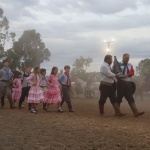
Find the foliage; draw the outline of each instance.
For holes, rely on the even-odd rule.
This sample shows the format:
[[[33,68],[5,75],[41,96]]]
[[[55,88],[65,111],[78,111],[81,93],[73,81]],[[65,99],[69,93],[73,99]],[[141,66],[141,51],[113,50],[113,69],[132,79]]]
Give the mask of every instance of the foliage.
[[[7,51],[6,56],[9,60],[12,68],[20,67],[21,66],[26,67],[24,66],[29,66],[34,67],[35,65],[39,65],[38,66],[44,61],[49,61],[50,53],[49,49],[47,48],[45,48],[45,44],[42,41],[40,33],[38,33],[34,30],[25,30],[23,34],[18,40],[13,43],[13,47]]]
[[[14,42],[15,39],[14,39],[16,35],[16,34],[12,32],[10,34],[9,31],[9,22],[6,16],[4,16],[4,12],[2,8],[0,8],[0,59],[4,57],[5,56],[4,49],[6,42],[9,42],[7,41],[12,40]]]
[[[85,78],[87,69],[93,61],[93,59],[89,57],[87,58],[85,58],[81,56],[80,58],[77,58],[73,64],[73,68],[71,72],[71,75],[75,78],[79,78],[84,80]]]
[[[136,68],[137,73],[141,76],[142,76],[142,77],[146,75],[146,76],[150,76],[150,59],[148,58],[145,59],[140,61],[137,67]]]

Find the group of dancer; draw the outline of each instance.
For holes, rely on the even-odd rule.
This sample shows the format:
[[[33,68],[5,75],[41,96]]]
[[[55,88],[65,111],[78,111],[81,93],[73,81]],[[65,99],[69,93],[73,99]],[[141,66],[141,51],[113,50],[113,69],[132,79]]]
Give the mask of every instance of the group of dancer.
[[[70,91],[71,86],[70,73],[69,75],[70,70],[70,66],[65,66],[64,69],[65,72],[58,77],[57,75],[58,73],[58,69],[57,67],[53,67],[51,73],[47,78],[46,75],[46,69],[40,69],[40,67],[39,66],[35,66],[32,73],[31,72],[31,67],[26,67],[26,71],[23,73],[16,71],[15,70],[14,75],[9,67],[9,62],[6,60],[3,61],[3,67],[0,71],[0,90],[1,104],[1,108],[4,108],[4,100],[6,95],[9,101],[11,109],[15,108],[15,104],[18,100],[18,105],[20,109],[24,108],[23,103],[26,98],[27,98],[27,102],[31,113],[37,113],[38,111],[38,107],[37,109],[38,104],[43,103],[43,109],[48,112],[50,111],[49,105],[55,104],[58,105],[58,112],[63,112],[62,107],[63,103],[66,102],[68,106],[69,110],[69,112],[74,112],[72,108],[71,100],[69,91]]]
[[[3,67],[0,71],[0,90],[1,104],[1,108],[4,108],[4,100],[6,95],[10,104],[10,109],[15,108],[15,104],[18,100],[20,109],[24,107],[23,103],[26,97],[29,105],[29,110],[33,113],[37,113],[38,109],[37,107],[39,103],[43,103],[43,109],[49,112],[50,110],[49,106],[53,104],[58,104],[58,112],[63,112],[62,107],[63,103],[66,102],[69,108],[69,112],[73,112],[70,95],[71,83],[70,76],[69,71],[70,73],[70,66],[65,66],[64,69],[65,72],[60,75],[59,77],[57,76],[58,72],[58,67],[53,67],[50,75],[46,78],[46,70],[42,68],[41,70],[39,66],[35,66],[31,74],[31,67],[26,67],[26,71],[22,74],[23,73],[17,71],[13,74],[9,67],[9,62],[6,60],[3,61]],[[111,68],[112,60],[112,55],[105,55],[104,62],[101,67],[100,72],[100,88],[99,86],[100,93],[99,108],[101,116],[105,116],[104,109],[104,105],[108,97],[112,104],[115,111],[115,115],[121,117],[127,115],[121,112],[120,107],[123,97],[125,97],[135,117],[137,117],[144,114],[144,112],[139,112],[136,106],[135,101],[133,96],[134,90],[132,85],[131,78],[134,74],[133,66],[129,63],[130,55],[125,53],[123,56],[122,62],[120,62],[120,68],[122,69],[123,77],[121,77],[113,72]]]

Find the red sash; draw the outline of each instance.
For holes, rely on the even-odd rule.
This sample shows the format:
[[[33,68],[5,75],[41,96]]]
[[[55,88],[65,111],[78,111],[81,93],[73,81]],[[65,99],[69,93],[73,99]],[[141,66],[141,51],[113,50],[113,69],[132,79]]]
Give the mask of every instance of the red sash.
[[[66,85],[69,85],[71,88],[71,82],[69,73],[65,72],[64,73],[67,77]]]

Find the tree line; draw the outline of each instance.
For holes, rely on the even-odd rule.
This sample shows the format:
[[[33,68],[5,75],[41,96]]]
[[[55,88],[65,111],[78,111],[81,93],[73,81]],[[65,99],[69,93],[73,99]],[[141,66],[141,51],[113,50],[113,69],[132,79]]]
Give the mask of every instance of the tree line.
[[[8,59],[10,63],[10,67],[15,70],[17,68],[28,66],[34,67],[35,65],[39,65],[44,61],[49,61],[51,54],[49,49],[45,47],[45,43],[42,41],[40,33],[36,32],[36,30],[35,29],[29,30],[25,30],[21,36],[16,42],[15,38],[16,34],[13,32],[9,32],[9,22],[6,16],[4,16],[4,12],[2,8],[0,8],[0,65],[2,68],[2,62],[4,59]],[[7,42],[11,43],[11,48],[7,49],[5,49]]]

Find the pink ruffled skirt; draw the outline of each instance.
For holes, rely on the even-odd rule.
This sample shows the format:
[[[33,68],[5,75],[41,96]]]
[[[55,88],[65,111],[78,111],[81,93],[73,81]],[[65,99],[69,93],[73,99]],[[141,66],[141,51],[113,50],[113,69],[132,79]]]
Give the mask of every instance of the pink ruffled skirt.
[[[28,96],[28,98],[27,102],[29,103],[33,103],[37,104],[42,102],[44,98],[43,93],[40,86],[31,86]]]
[[[59,93],[61,93],[59,88],[57,87],[50,87],[45,94],[44,103],[51,104],[60,104],[61,102],[61,94]]]
[[[12,89],[13,93],[12,94],[12,99],[15,100],[20,100],[20,98],[22,93],[22,89]]]

